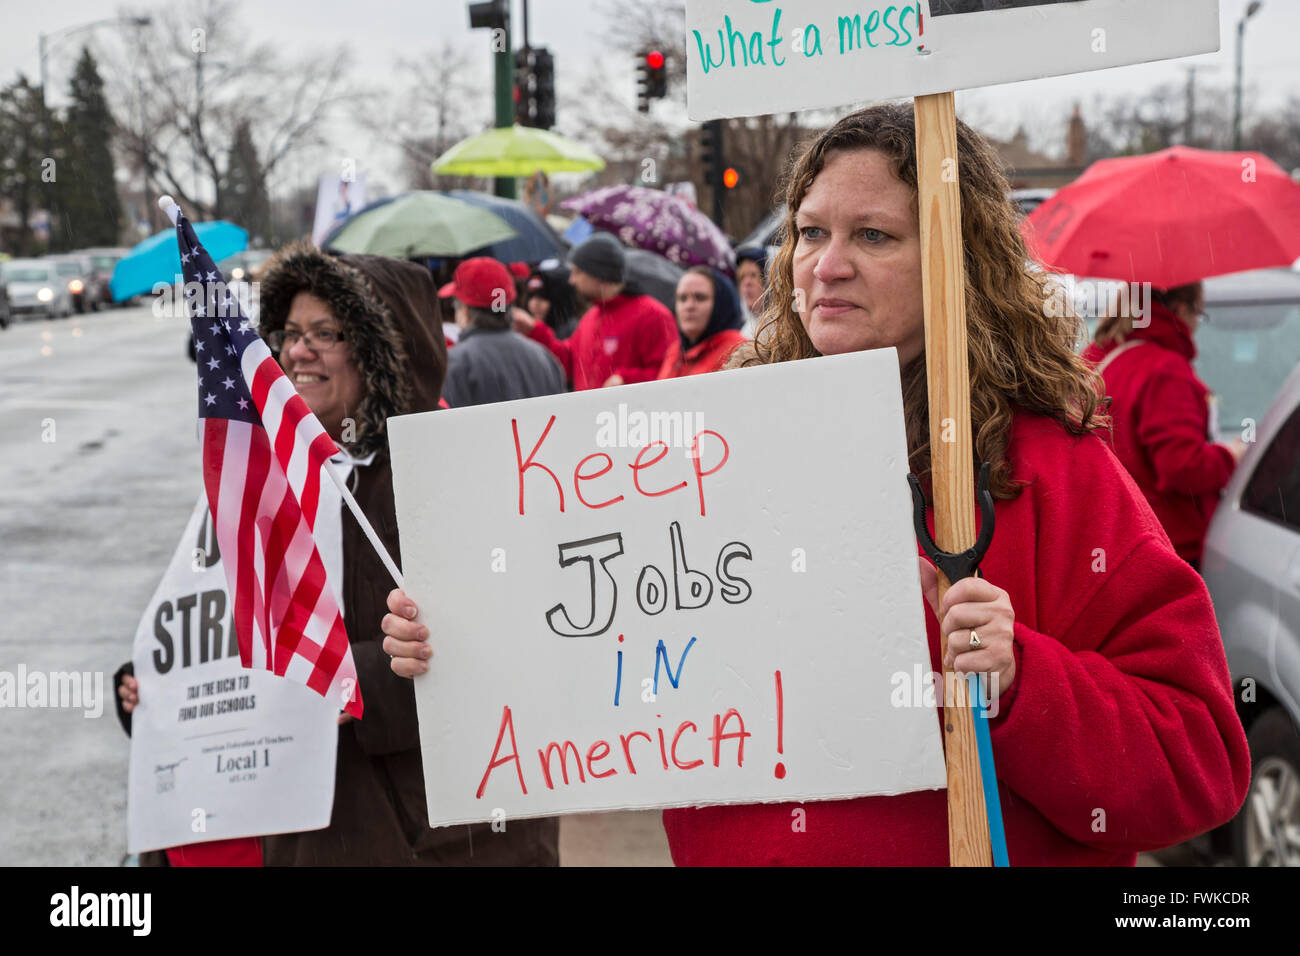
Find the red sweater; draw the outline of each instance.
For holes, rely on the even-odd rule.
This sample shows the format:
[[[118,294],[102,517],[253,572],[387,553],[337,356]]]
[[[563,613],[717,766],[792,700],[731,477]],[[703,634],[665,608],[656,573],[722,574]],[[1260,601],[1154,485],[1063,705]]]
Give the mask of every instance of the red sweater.
[[[697,343],[687,350],[683,359],[680,335],[669,348],[657,376],[660,380],[712,372],[720,369],[735,348],[747,338],[738,330],[723,330]]]
[[[1210,441],[1208,391],[1191,366],[1197,352],[1188,326],[1168,309],[1154,303],[1149,327],[1134,330],[1129,340],[1142,342],[1117,355],[1102,373],[1111,401],[1114,451],[1150,504],[1181,557],[1199,562],[1207,529],[1223,488],[1227,485],[1236,462],[1228,447]],[[1117,346],[1092,344],[1084,351],[1084,358],[1097,366]]]
[[[647,296],[618,295],[594,306],[584,315],[570,338],[560,341],[545,323],[536,322],[529,336],[547,347],[560,361],[575,391],[602,387],[610,375],[619,374],[627,384],[654,380],[659,372],[665,352],[678,337],[677,325],[670,311],[659,302]]]
[[[996,502],[996,534],[981,568],[989,581],[1008,592],[1015,612],[1016,677],[1001,696],[991,730],[1011,865],[1134,865],[1136,852],[1172,845],[1230,819],[1244,800],[1250,774],[1247,744],[1236,714],[1221,640],[1205,584],[1175,552],[1136,487],[1098,436],[1074,438],[1052,420],[1017,412],[1008,449],[1013,478],[1030,482],[1017,499]],[[948,865],[946,793],[941,790],[806,804],[803,833],[792,831],[792,803],[664,810],[664,825],[677,865]],[[927,604],[925,612],[933,670],[940,668],[938,625]]]

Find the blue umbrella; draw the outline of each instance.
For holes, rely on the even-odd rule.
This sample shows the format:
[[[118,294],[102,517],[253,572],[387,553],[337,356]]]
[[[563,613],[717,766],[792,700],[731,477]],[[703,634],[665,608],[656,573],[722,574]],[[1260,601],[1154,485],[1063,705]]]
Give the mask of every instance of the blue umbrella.
[[[183,273],[175,229],[167,229],[137,244],[115,267],[110,283],[113,300],[118,302],[151,292],[158,282],[171,284]],[[243,229],[227,221],[214,221],[196,224],[194,228],[199,241],[215,262],[247,249],[248,233]]]
[[[525,203],[471,190],[450,190],[446,195],[494,213],[517,231],[517,236],[476,250],[472,255],[486,255],[503,262],[522,261],[532,265],[549,258],[564,258],[565,246],[547,222]]]

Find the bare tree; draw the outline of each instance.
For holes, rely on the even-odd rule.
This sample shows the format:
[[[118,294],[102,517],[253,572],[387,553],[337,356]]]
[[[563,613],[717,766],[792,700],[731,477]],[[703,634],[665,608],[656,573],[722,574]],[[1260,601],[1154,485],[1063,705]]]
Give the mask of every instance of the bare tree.
[[[392,144],[399,152],[407,187],[414,189],[476,188],[483,182],[476,178],[443,176],[432,173],[431,163],[456,142],[485,128],[491,116],[490,86],[486,81],[486,69],[475,70],[475,62],[463,46],[448,39],[417,61],[401,60],[398,65],[407,86],[397,98],[388,90],[371,90],[361,97],[353,120],[381,141]]]
[[[246,120],[262,175],[270,182],[290,155],[324,144],[324,129],[338,107],[352,95],[343,84],[350,60],[346,47],[291,59],[275,44],[250,42],[250,31],[239,16],[237,0],[191,0],[181,8],[162,8],[153,14],[151,27],[138,30],[126,48],[108,56],[116,61],[114,99],[122,105],[120,141],[149,182],[170,192],[199,215],[218,218],[225,210],[224,193],[230,150],[239,123]]]

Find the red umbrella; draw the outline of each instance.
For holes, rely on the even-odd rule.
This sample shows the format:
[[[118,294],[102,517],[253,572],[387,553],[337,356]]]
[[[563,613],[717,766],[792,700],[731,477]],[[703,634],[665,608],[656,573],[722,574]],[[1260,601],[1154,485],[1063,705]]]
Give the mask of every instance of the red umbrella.
[[[1214,152],[1178,146],[1148,155],[1101,160],[1091,165],[1077,181],[1061,189],[1023,221],[1022,230],[1033,256],[1049,268],[1082,276],[1150,283],[1158,288],[1174,287],[1217,275],[1290,264],[1300,258],[1300,188],[1276,163],[1259,153]]]

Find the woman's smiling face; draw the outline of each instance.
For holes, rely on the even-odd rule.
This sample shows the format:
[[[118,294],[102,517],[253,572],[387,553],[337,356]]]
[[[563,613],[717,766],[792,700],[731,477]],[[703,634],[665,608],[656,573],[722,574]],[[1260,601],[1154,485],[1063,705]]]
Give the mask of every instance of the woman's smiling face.
[[[912,189],[896,176],[886,155],[874,149],[832,151],[806,193],[796,215],[797,240],[792,262],[797,312],[816,350],[826,355],[889,347],[897,347],[901,364],[906,364],[924,352],[924,330],[919,222]]]
[[[360,373],[352,356],[350,343],[341,340],[325,350],[310,348],[300,336],[292,345],[284,347],[279,356],[281,365],[290,380],[331,437],[339,439],[345,418],[355,414],[365,391]],[[285,331],[299,334],[326,331],[341,333],[342,327],[326,302],[309,292],[303,291],[295,295],[286,319]]]

